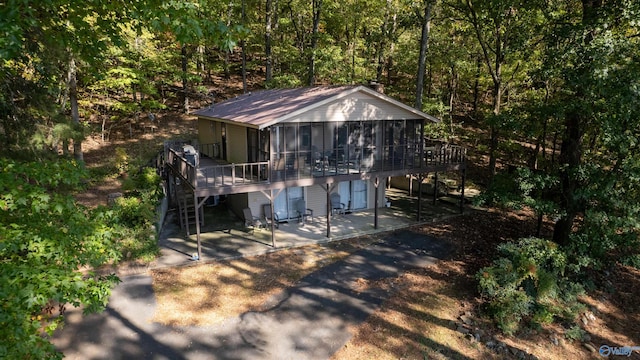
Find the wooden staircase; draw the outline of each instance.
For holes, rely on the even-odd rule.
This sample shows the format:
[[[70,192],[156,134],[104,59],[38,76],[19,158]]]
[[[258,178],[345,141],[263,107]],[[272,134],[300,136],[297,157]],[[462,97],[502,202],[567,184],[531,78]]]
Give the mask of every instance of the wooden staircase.
[[[183,230],[186,230],[187,234],[190,234],[189,228],[196,225],[196,214],[193,194],[192,194],[181,189],[177,193],[177,198],[178,212],[180,221],[180,225]],[[201,227],[204,223],[204,217],[203,212],[201,207],[199,210],[200,224]]]

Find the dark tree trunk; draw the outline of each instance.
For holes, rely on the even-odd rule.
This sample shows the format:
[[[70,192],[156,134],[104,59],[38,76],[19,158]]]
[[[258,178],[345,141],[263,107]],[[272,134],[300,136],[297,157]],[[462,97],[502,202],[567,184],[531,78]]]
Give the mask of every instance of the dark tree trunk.
[[[564,118],[564,129],[559,160],[560,165],[561,193],[560,207],[566,212],[556,223],[554,227],[553,241],[561,245],[565,245],[569,243],[575,219],[581,210],[581,201],[576,196],[576,191],[579,187],[579,180],[575,172],[581,164],[583,148],[583,142],[587,121],[584,114],[578,109],[574,109]],[[602,4],[602,0],[582,0],[583,14],[582,22],[586,29],[595,29],[598,11]],[[583,100],[586,95],[583,90],[583,81],[575,81],[573,85],[576,99]],[[577,76],[590,76],[591,72],[588,68],[576,69]],[[591,32],[587,32],[583,42],[586,47],[592,40]],[[584,63],[589,64],[589,60]]]
[[[247,81],[246,58],[246,43],[244,39],[240,42],[242,61],[242,75],[243,89],[243,93],[247,93]],[[246,0],[242,0],[242,19],[243,25],[247,26],[246,25]]]
[[[315,83],[315,53],[317,45],[320,19],[322,6],[322,0],[312,0],[313,11],[313,25],[311,37],[311,42],[309,60],[309,68],[308,85],[312,87]]]
[[[560,218],[556,223],[554,228],[553,241],[564,246],[568,243],[569,239],[575,219],[579,211],[579,203],[576,197],[576,191],[578,188],[578,181],[573,173],[581,163],[582,147],[582,139],[584,134],[583,125],[584,120],[581,115],[576,113],[567,115],[565,122],[565,131],[563,137],[559,159],[560,164],[562,169],[560,174],[561,182],[561,194],[560,207],[565,210],[565,215]]]
[[[74,138],[73,141],[74,156],[76,160],[82,163],[84,160],[82,148],[82,132],[80,129],[80,123],[78,102],[77,93],[77,70],[74,58],[71,58],[69,66],[68,80],[69,92],[69,101],[71,109],[71,113],[72,121],[78,133]]]
[[[181,62],[182,70],[183,104],[183,111],[188,114],[189,108],[188,84],[188,78],[187,55],[187,46],[183,44],[181,48]]]
[[[414,107],[419,110],[422,110],[423,100],[424,81],[426,69],[426,55],[428,50],[431,21],[431,13],[433,5],[433,1],[427,1],[425,5],[425,12],[422,18],[422,28],[419,59],[418,70],[416,82],[416,98]]]
[[[266,0],[266,4],[265,9],[266,12],[265,17],[265,55],[266,59],[265,66],[265,80],[268,84],[272,79],[272,68],[273,64],[271,43],[272,39],[272,31],[273,9],[273,0]]]
[[[474,93],[473,100],[473,116],[477,118],[479,113],[478,105],[479,103],[480,91],[479,80],[481,76],[482,59],[478,56],[476,63],[476,69],[473,95]]]

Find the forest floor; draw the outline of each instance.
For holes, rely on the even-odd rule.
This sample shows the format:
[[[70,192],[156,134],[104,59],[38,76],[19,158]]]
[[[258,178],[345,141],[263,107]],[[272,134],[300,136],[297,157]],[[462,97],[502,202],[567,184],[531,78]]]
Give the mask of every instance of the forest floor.
[[[601,346],[640,346],[640,271],[613,263],[606,273],[594,277],[595,289],[580,299],[587,309],[572,327],[550,326],[535,330],[524,330],[511,337],[504,336],[492,323],[482,316],[481,305],[474,276],[479,269],[490,264],[495,257],[497,244],[534,235],[536,222],[532,214],[526,211],[506,212],[495,209],[478,209],[461,216],[419,226],[415,230],[451,243],[453,247],[452,257],[428,268],[409,271],[396,278],[373,284],[363,283],[364,287],[393,287],[396,293],[364,323],[351,330],[354,336],[332,359],[418,359],[535,358],[539,359],[602,358],[598,352]],[[183,325],[198,325],[197,321],[217,322],[256,307],[262,298],[266,298],[319,267],[335,261],[366,245],[369,239],[365,237],[328,244],[320,251],[317,245],[297,249],[293,253],[275,253],[262,256],[260,269],[239,268],[229,261],[209,265],[153,271],[154,288],[158,293],[158,313],[155,320],[162,323],[172,323],[171,319],[161,313],[162,309],[181,314]],[[171,138],[189,138],[196,130],[194,118],[184,115],[168,112],[158,115],[154,130],[140,128],[130,134],[126,129],[118,134],[112,133],[108,141],[101,141],[100,135],[89,137],[83,145],[87,167],[96,168],[107,166],[114,161],[115,148],[125,148],[132,158],[146,156],[162,149],[162,141]],[[202,314],[202,308],[210,308],[197,301],[179,302],[176,298],[191,298],[171,285],[178,276],[186,277],[197,283],[199,277],[210,278],[213,272],[231,278],[245,279],[235,284],[221,283],[207,292],[210,296],[203,300],[227,306],[212,315]],[[108,193],[120,192],[120,178],[111,176],[90,184],[89,189],[77,196],[79,202],[88,206],[105,205]],[[551,225],[546,222],[543,235],[550,235]],[[178,296],[164,296],[163,287]],[[630,358],[640,359],[640,351],[635,351]],[[572,340],[577,334],[584,335],[581,340]],[[277,273],[267,273],[267,269],[277,269]],[[283,279],[274,284],[274,276]]]

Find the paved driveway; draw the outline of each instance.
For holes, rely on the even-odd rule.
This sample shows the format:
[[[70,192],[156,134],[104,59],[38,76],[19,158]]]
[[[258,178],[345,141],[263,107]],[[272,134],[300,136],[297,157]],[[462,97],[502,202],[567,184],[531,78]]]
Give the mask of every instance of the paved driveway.
[[[408,268],[428,266],[448,255],[450,247],[438,240],[406,229],[382,234],[380,242],[357,252],[340,261],[327,266],[305,277],[296,285],[269,299],[263,312],[248,312],[214,327],[170,327],[151,322],[156,306],[150,275],[137,275],[128,277],[115,289],[105,312],[81,318],[76,310],[70,312],[68,325],[54,335],[54,344],[70,359],[326,359],[340,349],[350,338],[349,328],[366,320],[392,293],[380,290],[354,291],[357,278],[373,280],[397,276]]]

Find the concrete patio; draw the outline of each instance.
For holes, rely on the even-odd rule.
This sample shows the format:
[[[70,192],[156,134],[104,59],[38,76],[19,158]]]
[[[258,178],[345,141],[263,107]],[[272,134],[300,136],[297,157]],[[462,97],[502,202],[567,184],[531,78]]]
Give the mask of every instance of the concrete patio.
[[[374,210],[368,210],[336,215],[331,217],[330,237],[327,237],[327,216],[316,216],[304,223],[293,221],[281,223],[275,231],[275,247],[272,245],[271,228],[245,228],[243,220],[230,213],[223,204],[206,208],[204,213],[205,219],[204,224],[201,228],[201,262],[216,261],[263,254],[284,249],[318,243],[322,243],[408,227],[424,222],[430,222],[440,218],[461,213],[459,206],[452,198],[439,200],[434,206],[432,196],[423,195],[422,204],[421,221],[417,222],[417,196],[410,196],[405,190],[387,189],[387,196],[391,203],[391,207],[379,209],[378,220],[378,229],[374,228]],[[149,267],[157,268],[188,265],[197,263],[193,258],[197,251],[197,242],[195,232],[192,225],[191,234],[188,238],[184,230],[180,228],[176,214],[169,212],[159,239],[162,255]]]

